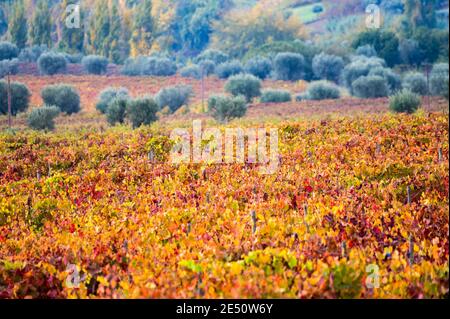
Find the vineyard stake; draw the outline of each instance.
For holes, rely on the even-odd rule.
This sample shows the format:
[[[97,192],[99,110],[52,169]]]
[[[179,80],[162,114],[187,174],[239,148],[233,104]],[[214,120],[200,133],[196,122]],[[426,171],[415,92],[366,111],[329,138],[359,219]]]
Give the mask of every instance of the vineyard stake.
[[[410,205],[411,205],[411,190],[410,186],[407,186],[407,204]]]
[[[7,80],[8,84],[7,89],[7,94],[8,112],[8,124],[10,130],[12,126],[12,110],[11,91],[11,87],[10,78],[11,72],[9,72],[7,76]]]
[[[409,262],[411,266],[414,262],[414,245],[412,236],[410,233],[409,240]]]
[[[347,246],[346,241],[343,241],[341,245],[341,253],[343,258],[346,258],[347,256]]]
[[[149,161],[152,163],[154,163],[155,156],[153,151],[151,151],[153,150],[149,151],[148,156]]]
[[[439,148],[438,151],[438,158],[439,162],[442,162],[443,160],[442,148]]]
[[[308,212],[308,207],[306,203],[304,206],[304,223],[306,227],[308,235],[310,232],[310,230],[309,225],[306,219]]]
[[[256,226],[257,220],[256,213],[253,209],[251,212],[251,216],[253,225],[252,229],[253,233],[253,235],[256,231]]]

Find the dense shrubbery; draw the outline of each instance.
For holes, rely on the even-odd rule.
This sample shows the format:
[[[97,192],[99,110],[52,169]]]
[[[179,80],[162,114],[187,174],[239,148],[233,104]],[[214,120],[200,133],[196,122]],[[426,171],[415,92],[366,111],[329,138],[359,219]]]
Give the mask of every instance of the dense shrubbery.
[[[155,100],[158,105],[160,109],[162,109],[167,106],[169,107],[171,112],[175,112],[182,106],[188,104],[190,97],[192,93],[192,89],[190,86],[182,85],[176,85],[178,86],[167,87],[160,90],[156,96]]]
[[[449,63],[440,63],[435,65],[434,65],[430,75],[431,92],[433,95],[446,97],[448,100],[449,92]]]
[[[68,85],[61,84],[57,85],[50,85],[43,88],[41,95],[43,100],[46,105],[51,105],[59,107],[60,110],[65,113],[70,114],[76,113],[80,111],[80,97],[76,89]]]
[[[293,99],[290,92],[286,90],[281,90],[269,89],[263,91],[261,97],[261,103],[280,103],[289,102]]]
[[[220,96],[211,96],[208,101],[208,108],[210,113],[217,121],[222,122],[226,122],[234,118],[238,118],[242,117],[246,114],[247,110],[247,106],[246,102],[245,97],[241,96],[235,97],[230,97],[218,95]]]
[[[104,89],[100,94],[98,103],[96,105],[96,109],[100,112],[104,114],[105,114],[111,101],[112,101],[117,98],[127,99],[130,97],[128,89],[122,87],[118,88],[117,88],[112,87]]]
[[[375,29],[362,32],[356,35],[352,45],[355,49],[362,46],[367,45],[372,45],[377,52],[377,56],[385,60],[388,66],[392,66],[396,65],[399,61],[399,53],[398,49],[399,45],[399,40],[397,36],[394,32],[379,29]]]
[[[158,105],[153,98],[145,97],[146,98],[137,99],[129,101],[127,107],[127,117],[130,121],[134,129],[143,125],[148,125],[157,120],[157,113],[159,109]]]
[[[19,53],[18,47],[13,44],[9,42],[0,42],[0,61],[4,60],[8,60],[12,59],[17,58],[17,57]]]
[[[229,56],[221,51],[217,50],[209,49],[211,50],[206,50],[198,56],[195,60],[196,64],[206,60],[212,61],[217,65],[218,65],[227,61],[228,61],[229,57]]]
[[[42,107],[36,108],[31,111],[28,116],[27,122],[29,127],[35,130],[53,130],[55,126],[54,120],[60,113],[60,109],[55,106],[44,106]]]
[[[177,73],[177,69],[176,64],[167,58],[140,56],[134,59],[130,58],[126,60],[124,65],[121,71],[123,75],[136,76],[171,76]]]
[[[24,84],[16,82],[11,82],[11,109],[12,115],[16,115],[17,113],[26,111],[29,105],[31,94],[28,88]],[[8,114],[8,103],[7,84],[4,80],[0,80],[0,114],[4,115]]]
[[[359,55],[369,57],[376,57],[377,55],[377,53],[375,49],[372,45],[365,45],[358,47],[356,50],[356,54]]]
[[[314,74],[317,78],[326,80],[336,82],[340,79],[340,76],[344,67],[344,62],[342,58],[337,56],[325,54],[326,53],[322,53],[315,56],[312,63],[312,66]]]
[[[181,69],[180,70],[180,74],[182,77],[200,79],[202,76],[202,72],[201,67],[200,67],[197,65],[190,65],[192,66],[187,66]]]
[[[266,79],[271,74],[272,70],[272,63],[270,59],[262,57],[257,57],[250,59],[245,65],[245,70],[246,72],[255,76],[261,79]]]
[[[384,67],[384,61],[378,58],[369,58],[362,56],[357,56],[345,67],[342,73],[342,79],[345,86],[352,92],[352,85],[355,80],[362,76],[367,76],[372,69],[378,67]]]
[[[418,94],[422,96],[424,96],[428,94],[428,89],[427,80],[425,76],[421,73],[417,72],[412,72],[405,75],[403,81],[403,88],[407,89],[413,93]]]
[[[117,97],[110,102],[106,111],[106,116],[107,120],[110,125],[114,125],[118,123],[123,124],[125,120],[125,117],[129,99],[121,97]]]
[[[216,65],[214,61],[210,60],[203,60],[199,62],[198,65],[203,71],[204,76],[208,76],[215,73],[215,71]]]
[[[389,95],[389,87],[386,79],[380,76],[362,76],[352,83],[352,91],[355,96],[362,98],[374,98],[385,97]]]
[[[317,81],[311,83],[308,87],[308,89],[305,96],[307,99],[314,100],[336,99],[340,99],[340,91],[338,86],[331,82],[327,81]]]
[[[231,60],[233,61],[225,62],[217,66],[215,70],[217,76],[222,79],[227,79],[232,76],[235,75],[242,73],[244,69],[243,68],[242,64],[237,60]]]
[[[0,61],[0,78],[2,78],[8,74],[12,74],[13,75],[18,73],[19,69],[19,60],[16,58],[9,60],[4,60]]]
[[[261,95],[261,86],[262,88],[261,80],[254,76],[249,74],[241,74],[230,77],[225,86],[225,91],[235,96],[244,96],[247,102],[251,102],[253,98],[257,97]]]
[[[21,51],[18,57],[19,60],[23,62],[27,62],[32,63],[37,62],[40,56],[44,53],[48,51],[48,50],[47,46],[43,45],[33,45],[35,46],[25,48]]]
[[[409,90],[404,89],[404,90],[398,92],[394,95],[390,97],[390,109],[395,112],[410,113],[408,114],[414,113],[418,109],[421,104],[420,96],[414,93]]]
[[[48,52],[41,55],[38,60],[38,66],[41,74],[46,75],[52,75],[60,73],[65,73],[67,68],[67,61],[64,56],[64,55],[52,52]]]
[[[75,64],[83,63],[82,62],[83,57],[84,57],[82,53],[68,54],[70,53],[63,53],[64,56],[68,63]]]
[[[302,79],[304,75],[305,63],[305,59],[301,54],[291,53],[278,53],[274,60],[274,71],[276,79],[281,80],[292,81],[296,81]]]
[[[402,89],[402,84],[400,76],[393,72],[391,69],[382,67],[376,67],[372,69],[371,69],[369,73],[369,76],[380,76],[384,78],[387,82],[389,87],[390,93],[393,93]]]
[[[89,73],[98,75],[106,73],[109,62],[107,58],[101,56],[93,55],[88,55],[90,56],[83,57],[82,62],[84,69]]]

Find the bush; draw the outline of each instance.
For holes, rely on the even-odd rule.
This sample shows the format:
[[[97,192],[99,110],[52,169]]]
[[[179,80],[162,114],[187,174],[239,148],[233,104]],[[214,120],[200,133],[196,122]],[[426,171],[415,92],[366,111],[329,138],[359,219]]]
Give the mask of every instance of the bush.
[[[162,109],[167,106],[169,107],[172,113],[176,112],[180,107],[187,104],[192,93],[192,88],[189,86],[182,85],[173,86],[164,88],[159,91],[155,98],[156,102],[160,109]]]
[[[272,63],[269,59],[261,57],[255,57],[246,62],[245,69],[246,72],[255,76],[261,79],[265,79],[269,76],[272,71]]]
[[[107,120],[110,125],[114,125],[118,123],[122,124],[124,123],[127,107],[129,100],[125,98],[118,97],[118,98],[113,99],[110,103],[106,111],[106,114]]]
[[[334,83],[326,81],[315,81],[317,82],[312,82],[309,86],[307,91],[306,94],[307,99],[316,100],[335,99],[339,99],[340,97],[340,92],[339,87],[337,87]]]
[[[2,78],[7,75],[10,74],[12,74],[13,75],[18,73],[19,69],[19,63],[18,59],[15,58],[11,60],[4,60],[0,61],[0,78]]]
[[[208,76],[215,73],[216,64],[211,60],[202,60],[202,61],[198,63],[199,66],[202,70],[203,68],[204,76]]]
[[[418,41],[411,39],[404,39],[400,41],[399,50],[399,54],[401,59],[403,63],[410,65],[418,65],[420,64],[422,60],[422,56]]]
[[[127,112],[127,116],[132,124],[133,128],[136,128],[142,125],[148,125],[157,120],[157,116],[156,114],[159,110],[158,104],[156,103],[154,99],[150,98],[139,99],[133,100],[128,103]]]
[[[130,58],[126,60],[124,65],[121,71],[122,74],[130,76],[142,76],[146,75],[151,76],[170,76],[176,74],[177,70],[176,64],[167,58],[166,58],[140,56],[134,59]]]
[[[322,5],[314,5],[313,10],[314,13],[320,13],[324,11],[324,9]]]
[[[217,65],[221,64],[229,60],[229,56],[221,51],[217,50],[209,49],[211,50],[206,50],[198,56],[195,60],[196,63],[207,60],[212,61]]]
[[[428,94],[428,89],[427,80],[425,76],[421,73],[417,72],[414,72],[406,74],[403,80],[403,87],[413,93],[418,94],[422,96],[424,96]]]
[[[65,73],[67,68],[67,62],[64,56],[61,54],[50,52],[44,53],[39,57],[38,62],[38,66],[41,74],[46,75],[53,75],[59,73]]]
[[[24,84],[16,82],[11,82],[11,111],[12,115],[16,115],[20,112],[26,111],[29,105],[31,94],[28,88]],[[8,104],[7,85],[6,81],[0,80],[0,114],[4,115],[8,114]]]
[[[55,126],[54,119],[59,115],[60,111],[59,107],[53,106],[44,106],[37,108],[33,109],[28,116],[27,122],[29,127],[35,130],[53,130]]]
[[[416,111],[421,104],[420,96],[406,89],[398,92],[393,96],[390,97],[390,109],[395,112],[399,112],[412,114]]]
[[[64,56],[68,63],[74,64],[78,64],[82,63],[82,61],[83,57],[84,57],[82,53],[78,53],[74,54],[63,53]]]
[[[389,89],[387,81],[383,77],[379,76],[362,76],[352,83],[352,91],[355,96],[362,98],[374,98],[385,97],[389,95]]]
[[[326,53],[322,53],[315,56],[312,63],[312,66],[314,74],[317,78],[337,82],[339,79],[341,74],[344,67],[344,62],[342,58],[337,56],[325,54]]]
[[[17,57],[19,53],[17,46],[9,42],[0,42],[0,61],[5,60],[10,60]]]
[[[241,95],[245,97],[247,102],[251,102],[253,98],[257,97],[261,95],[261,80],[252,75],[246,74],[240,74],[231,77],[225,85],[226,92],[230,93],[235,96],[239,96]]]
[[[430,75],[430,79],[431,93],[436,96],[442,96],[448,99],[449,91],[449,63],[440,63],[434,65]]]
[[[226,122],[234,118],[238,118],[242,117],[246,114],[247,110],[247,106],[244,96],[233,97],[221,96],[211,96],[208,101],[208,108],[210,113],[217,121],[222,122]]]
[[[377,53],[375,49],[372,45],[367,44],[359,47],[356,50],[356,54],[359,55],[369,57],[376,57],[377,55]]]
[[[98,75],[106,73],[109,62],[107,58],[100,56],[94,55],[90,55],[83,58],[82,61],[83,66],[86,71],[91,74],[95,74]]]
[[[216,71],[217,76],[222,79],[227,79],[232,76],[243,72],[243,68],[241,63],[237,60],[233,60],[233,61],[223,63],[217,66],[215,71]]]
[[[381,29],[374,29],[361,32],[357,35],[352,44],[353,48],[357,48],[361,46],[368,45],[372,45],[375,49],[378,56],[386,61],[387,65],[391,67],[397,64],[400,61],[398,48],[399,46],[399,40],[395,32],[390,31],[386,31]]]
[[[105,114],[108,108],[108,107],[113,100],[117,98],[127,99],[130,97],[128,89],[122,87],[118,88],[111,87],[102,91],[99,96],[99,100],[97,104],[96,105],[96,109],[103,114]]]
[[[280,53],[275,56],[274,62],[274,71],[276,79],[280,80],[293,81],[301,80],[304,74],[305,62],[303,55],[294,53]]]
[[[384,67],[384,61],[380,59],[376,58],[369,58],[362,56],[358,56],[351,61],[344,69],[342,73],[342,79],[346,87],[352,92],[352,85],[355,80],[362,76],[367,76],[371,69],[378,67]]]
[[[390,93],[393,93],[402,89],[402,84],[400,76],[393,72],[391,69],[382,67],[376,67],[372,69],[371,69],[369,73],[369,76],[380,76],[384,78],[387,82],[389,87]]]
[[[78,113],[80,110],[80,97],[77,91],[73,87],[68,85],[61,84],[59,85],[51,85],[47,86],[41,91],[41,95],[43,100],[46,105],[53,105],[59,107],[62,112],[69,114]]]
[[[187,66],[181,69],[180,71],[180,75],[183,77],[190,78],[201,79],[202,75],[202,72],[201,67],[200,67],[196,65],[191,65],[193,66]]]
[[[261,103],[281,103],[288,102],[292,101],[292,97],[290,92],[285,90],[276,90],[270,89],[263,91],[263,92],[261,96]]]
[[[40,56],[44,53],[48,51],[48,50],[47,46],[43,45],[33,45],[35,46],[25,48],[21,51],[18,57],[19,60],[23,62],[33,63],[37,62]]]

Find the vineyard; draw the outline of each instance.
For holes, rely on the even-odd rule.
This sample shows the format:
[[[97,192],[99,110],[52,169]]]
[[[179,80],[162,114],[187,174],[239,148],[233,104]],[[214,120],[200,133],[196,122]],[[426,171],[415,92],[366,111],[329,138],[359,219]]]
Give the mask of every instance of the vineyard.
[[[351,100],[329,101],[279,105],[281,116],[263,124],[279,129],[280,168],[274,175],[260,175],[256,164],[231,165],[189,164],[172,165],[168,161],[170,147],[169,136],[172,122],[144,127],[133,131],[124,127],[104,129],[60,129],[52,133],[38,133],[27,130],[0,132],[0,298],[335,298],[448,298],[449,241],[449,208],[448,116],[438,111],[423,110],[414,115],[396,115],[387,113],[384,101],[369,100],[362,102]],[[243,126],[257,124],[266,106],[259,105],[250,107],[248,117],[236,122]],[[321,113],[331,102],[334,116]],[[98,115],[77,115],[81,124],[83,116],[98,119]],[[87,101],[90,90],[81,90]],[[341,116],[347,112],[356,116]]]

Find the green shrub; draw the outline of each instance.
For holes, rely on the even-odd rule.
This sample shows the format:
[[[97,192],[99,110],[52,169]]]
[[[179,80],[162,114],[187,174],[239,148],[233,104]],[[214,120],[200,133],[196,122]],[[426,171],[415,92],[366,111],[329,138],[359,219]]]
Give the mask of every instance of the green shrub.
[[[216,64],[211,60],[203,60],[198,63],[198,66],[203,70],[204,76],[208,76],[215,73]]]
[[[395,112],[399,112],[412,114],[418,109],[421,104],[420,96],[410,91],[410,90],[405,89],[401,91],[390,97],[390,109]]]
[[[98,75],[106,73],[109,62],[107,58],[100,56],[94,55],[90,55],[85,57],[82,59],[82,64],[85,70],[89,73]]]
[[[82,63],[83,57],[84,57],[82,53],[68,54],[70,53],[62,53],[67,61],[69,63],[74,64],[78,64]]]
[[[281,53],[277,54],[274,60],[274,71],[276,79],[280,80],[291,81],[296,81],[302,79],[304,75],[305,64],[305,60],[302,54],[290,53]]]
[[[129,101],[127,98],[123,98],[119,97],[114,99],[110,102],[110,103],[106,111],[106,114],[107,120],[110,125],[114,125],[118,123],[123,124],[125,119],[126,112]]]
[[[43,100],[46,105],[53,105],[59,107],[62,112],[69,114],[78,113],[80,110],[80,97],[76,89],[68,85],[61,84],[57,85],[51,85],[47,86],[41,91],[41,95]]]
[[[309,86],[305,96],[307,99],[316,100],[335,99],[339,99],[340,97],[340,91],[338,86],[331,82],[325,81],[315,81],[317,82],[312,82]]]
[[[352,83],[352,90],[354,95],[360,98],[376,98],[385,97],[389,95],[389,89],[387,81],[383,77],[379,76],[362,76]]]
[[[192,66],[187,66],[181,69],[180,71],[180,75],[183,77],[188,78],[201,79],[202,75],[202,72],[201,67],[200,67],[196,65],[190,65]]]
[[[16,115],[20,112],[26,111],[29,105],[31,94],[27,86],[21,83],[15,82],[11,82],[11,109],[12,115]],[[0,80],[0,114],[4,115],[8,114],[8,104],[7,85],[6,81]]]
[[[54,119],[59,115],[60,111],[59,107],[53,106],[45,106],[36,108],[31,111],[28,116],[27,122],[29,127],[35,130],[53,130],[55,126]]]
[[[236,60],[232,60],[234,61],[225,62],[217,66],[215,70],[217,76],[221,79],[227,79],[232,76],[235,75],[239,74],[243,72],[243,68],[241,63]]]
[[[52,75],[60,73],[65,73],[67,68],[67,62],[64,55],[52,52],[48,52],[41,55],[38,60],[38,65],[40,73],[44,75]]]
[[[255,57],[246,62],[245,69],[246,72],[255,76],[261,79],[265,79],[271,74],[272,70],[272,63],[270,59],[262,57]]]
[[[221,51],[217,50],[209,49],[210,50],[206,50],[198,56],[195,60],[196,64],[206,60],[212,61],[217,65],[218,65],[227,61],[228,61],[229,57],[229,56]]]
[[[261,80],[256,77],[252,75],[246,74],[240,74],[231,77],[225,85],[225,91],[235,96],[239,96],[241,95],[245,97],[247,102],[251,102],[253,98],[257,97],[261,95],[261,86],[262,88]]]
[[[7,75],[9,74],[14,75],[18,73],[19,69],[19,60],[16,58],[15,58],[11,60],[4,60],[0,61],[0,78],[2,78]]]
[[[96,105],[96,109],[103,114],[105,114],[107,110],[109,105],[114,99],[118,98],[122,98],[126,99],[130,98],[128,89],[122,87],[118,88],[112,87],[110,87],[105,89],[100,93],[98,102]]]
[[[434,65],[430,75],[430,79],[431,93],[436,96],[442,96],[448,99],[449,91],[449,63],[440,63]]]
[[[342,73],[342,79],[344,84],[351,92],[353,95],[352,89],[352,85],[355,80],[362,76],[367,76],[371,69],[378,67],[384,67],[384,61],[378,58],[369,58],[362,56],[358,56],[351,61],[348,65],[346,65]]]
[[[230,97],[218,95],[220,96],[211,96],[208,101],[208,108],[210,113],[217,121],[222,122],[226,122],[234,118],[238,118],[242,117],[246,114],[247,110],[247,106],[246,102],[245,97],[241,96],[235,97]]]
[[[359,47],[356,50],[356,54],[359,55],[369,57],[376,57],[377,55],[377,53],[375,49],[372,45],[367,44]]]
[[[159,111],[159,107],[155,100],[147,97],[148,98],[137,99],[133,100],[128,103],[127,112],[127,116],[132,124],[133,128],[141,127],[139,126],[143,125],[148,125],[157,120],[157,115],[155,114]]]
[[[182,85],[173,86],[164,88],[159,91],[155,98],[156,102],[161,110],[162,109],[167,106],[169,107],[172,113],[177,111],[181,106],[188,104],[190,97],[192,93],[192,89],[190,86]]]
[[[344,62],[342,58],[337,56],[331,55],[326,54],[322,52],[321,54],[315,56],[312,63],[312,66],[314,74],[318,79],[323,79],[336,82],[339,80],[341,74],[344,67]]]
[[[283,103],[292,101],[292,97],[290,92],[285,90],[279,90],[270,89],[263,91],[263,92],[261,96],[261,103]]]
[[[29,47],[22,49],[18,57],[19,60],[23,62],[33,63],[37,62],[40,56],[44,53],[48,51],[48,49],[46,45],[34,45],[31,47]]]
[[[417,72],[413,72],[406,74],[403,80],[403,87],[408,90],[414,93],[419,95],[424,96],[428,94],[428,89],[427,80],[425,76],[421,73]]]
[[[402,84],[400,76],[392,71],[391,69],[382,67],[376,67],[372,69],[371,69],[369,73],[369,76],[380,76],[384,78],[387,81],[389,88],[390,93],[393,93],[402,89]]]
[[[18,58],[17,57],[19,53],[17,46],[9,42],[0,42],[0,61],[5,60],[10,60],[16,58]]]
[[[121,71],[122,74],[130,76],[171,76],[176,74],[177,70],[176,64],[168,58],[152,57],[144,56],[140,56],[134,59],[130,58],[127,59]]]

